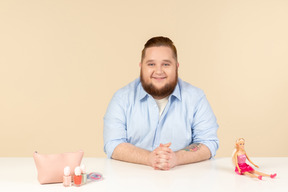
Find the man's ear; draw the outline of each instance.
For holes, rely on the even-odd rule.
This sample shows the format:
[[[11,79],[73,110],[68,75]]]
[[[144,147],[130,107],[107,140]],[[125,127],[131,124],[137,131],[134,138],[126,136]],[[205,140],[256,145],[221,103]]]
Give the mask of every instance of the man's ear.
[[[179,62],[177,62],[177,68],[179,68]]]
[[[142,62],[139,62],[139,66],[141,69],[142,63]]]

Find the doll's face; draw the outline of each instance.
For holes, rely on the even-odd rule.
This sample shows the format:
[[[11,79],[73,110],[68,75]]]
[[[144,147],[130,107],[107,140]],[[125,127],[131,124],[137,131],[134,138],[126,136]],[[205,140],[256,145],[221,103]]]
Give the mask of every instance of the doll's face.
[[[244,150],[245,142],[244,141],[240,141],[238,144],[238,146],[240,150]]]

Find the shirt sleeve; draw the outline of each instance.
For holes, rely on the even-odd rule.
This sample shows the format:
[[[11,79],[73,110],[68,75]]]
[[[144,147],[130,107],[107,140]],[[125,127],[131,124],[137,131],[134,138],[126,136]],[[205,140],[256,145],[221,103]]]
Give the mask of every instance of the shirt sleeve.
[[[211,158],[214,157],[219,146],[219,141],[217,135],[218,126],[216,118],[208,101],[205,95],[203,95],[197,104],[195,109],[194,116],[192,124],[193,139],[192,140],[193,143],[201,143],[207,146],[209,149],[211,153]]]
[[[110,159],[112,155],[114,150],[118,145],[122,143],[127,142],[127,131],[126,127],[125,106],[125,100],[120,98],[120,93],[116,92],[110,102],[105,115],[104,118],[104,127],[103,131],[104,147],[104,151]]]

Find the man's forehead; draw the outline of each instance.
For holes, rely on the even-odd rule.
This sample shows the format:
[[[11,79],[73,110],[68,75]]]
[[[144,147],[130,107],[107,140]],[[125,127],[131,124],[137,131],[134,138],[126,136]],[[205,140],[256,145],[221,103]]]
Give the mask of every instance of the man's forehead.
[[[146,51],[145,55],[144,60],[164,60],[171,61],[175,60],[173,52],[171,48],[169,47],[163,46],[159,46],[161,47],[150,47],[146,49]]]
[[[154,47],[150,47],[146,48],[146,52],[147,52],[150,51],[148,52],[155,51],[164,51],[164,50],[172,53],[173,52],[171,48],[167,46],[152,46]]]

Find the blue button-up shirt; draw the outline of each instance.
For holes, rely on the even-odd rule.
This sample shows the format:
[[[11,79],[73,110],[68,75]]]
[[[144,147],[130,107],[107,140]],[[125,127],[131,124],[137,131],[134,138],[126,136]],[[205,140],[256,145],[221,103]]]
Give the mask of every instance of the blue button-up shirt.
[[[217,137],[217,133],[218,125],[214,114],[209,104],[203,91],[183,81],[179,78],[176,86],[173,92],[169,97],[168,102],[161,116],[159,116],[159,109],[153,97],[146,92],[143,88],[139,78],[117,91],[110,102],[104,118],[104,151],[110,159],[116,146],[124,142],[133,144],[137,147],[152,151],[162,143],[173,143],[170,147],[173,151],[178,151],[188,146],[193,143],[200,143],[204,144],[210,149],[212,157],[215,156],[219,141]]]

